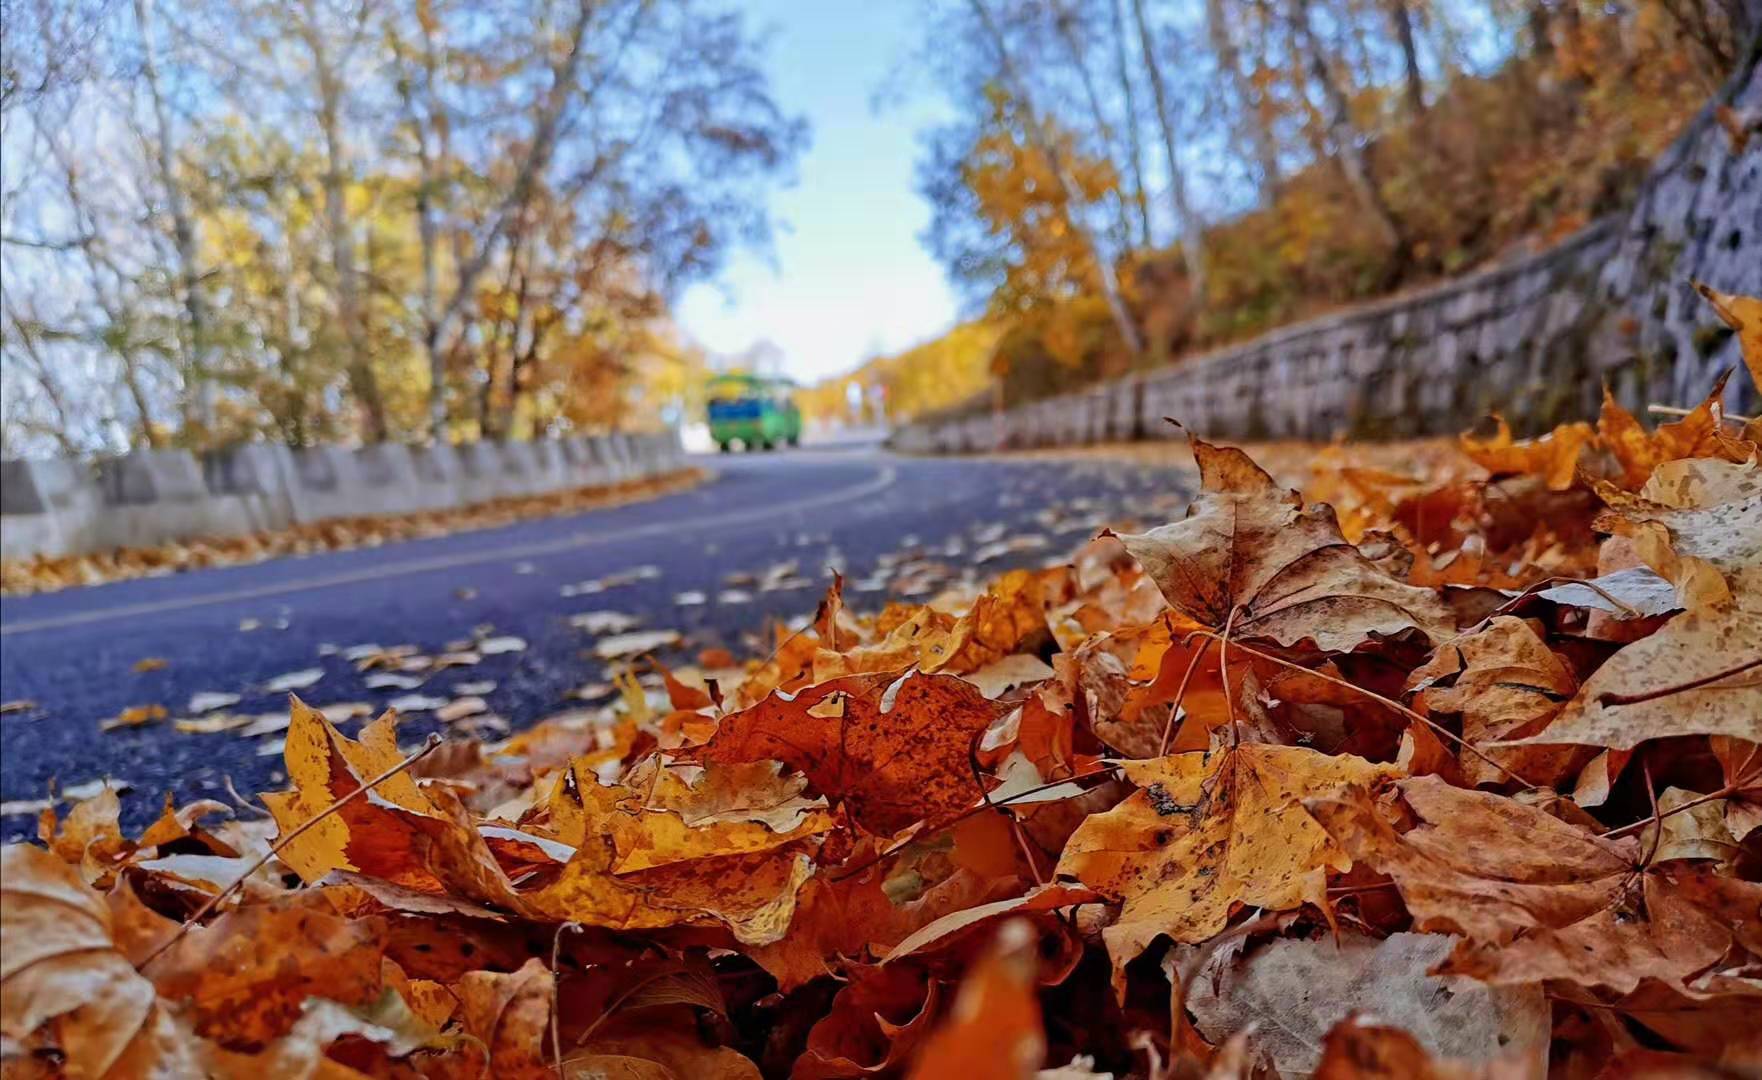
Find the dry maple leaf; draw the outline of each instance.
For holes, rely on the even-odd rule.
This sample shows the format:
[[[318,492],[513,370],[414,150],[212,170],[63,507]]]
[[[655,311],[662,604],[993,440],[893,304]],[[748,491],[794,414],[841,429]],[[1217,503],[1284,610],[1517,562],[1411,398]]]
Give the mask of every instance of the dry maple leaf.
[[[748,709],[723,717],[709,743],[680,752],[684,760],[727,763],[779,760],[807,775],[815,790],[848,807],[853,821],[878,834],[890,835],[921,820],[936,825],[971,807],[984,793],[968,762],[974,740],[1004,712],[974,685],[956,676],[910,672],[862,674],[825,682],[790,695],[778,692]]]
[[[892,608],[876,621],[876,631],[885,635],[869,644],[856,644],[859,634],[846,627],[837,632],[844,649],[821,648],[814,657],[813,676],[815,683],[853,673],[897,671],[914,666],[925,672],[970,673],[1022,650],[1031,649],[1048,633],[1043,585],[1063,575],[1064,570],[1014,570],[1001,575],[962,612],[955,616],[936,607]],[[822,642],[830,640],[830,625],[824,617],[817,622]]]
[[[1308,640],[1324,651],[1349,651],[1369,640],[1415,630],[1435,642],[1452,636],[1455,623],[1433,590],[1408,585],[1384,573],[1343,537],[1332,509],[1323,504],[1305,507],[1297,493],[1283,490],[1240,449],[1215,447],[1193,437],[1191,441],[1203,487],[1185,519],[1143,533],[1119,537],[1177,612],[1205,626],[1220,628],[1233,620],[1233,633],[1244,638],[1269,638],[1289,647]]]
[[[835,1080],[897,1073],[929,1033],[939,1003],[938,984],[920,968],[897,966],[863,968],[836,994],[826,1015],[809,1031],[805,1052],[795,1060],[790,1075],[791,1080]]]
[[[1037,963],[1034,948],[1036,936],[1025,920],[1003,923],[990,950],[964,978],[949,1016],[921,1049],[910,1075],[913,1080],[942,1080],[953,1076],[968,1080],[1029,1080],[1039,1071],[1045,1052],[1039,1005],[1035,995]]]
[[[629,777],[630,786],[601,784],[585,759],[578,759],[558,780],[537,817],[549,835],[574,849],[596,839],[609,838],[615,855],[609,872],[622,874],[709,857],[771,851],[831,830],[836,824],[821,801],[802,798],[803,777],[782,778],[773,762],[728,766],[710,765],[692,786],[674,770],[650,766]],[[745,795],[745,808],[736,804]]]
[[[643,791],[645,808],[671,811],[687,826],[759,824],[773,834],[794,838],[831,828],[824,798],[807,795],[808,779],[800,773],[786,772],[779,761],[721,764],[711,762],[700,768],[662,768],[656,758],[629,771],[622,782],[626,787]]]
[[[1721,735],[1762,742],[1762,615],[1750,610],[1717,609],[1679,613],[1649,636],[1625,646],[1601,666],[1548,725],[1520,743],[1525,745],[1578,744],[1629,750],[1647,740],[1686,735]]]
[[[1714,736],[1709,740],[1712,752],[1720,764],[1724,780],[1724,789],[1731,792],[1724,809],[1725,825],[1735,841],[1743,842],[1758,828],[1762,828],[1762,743],[1723,736]]]
[[[1486,1062],[1508,1057],[1527,1062],[1537,1075],[1545,1073],[1550,1027],[1550,1005],[1541,986],[1487,987],[1464,978],[1432,975],[1429,970],[1448,955],[1454,943],[1448,935],[1400,933],[1378,940],[1358,932],[1310,938],[1276,940],[1252,949],[1216,975],[1194,978],[1187,1000],[1203,1036],[1218,1044],[1237,1031],[1251,1028],[1250,1044],[1270,1058],[1281,1076],[1309,1076],[1319,1068],[1326,1034],[1353,1011],[1366,1011],[1413,1034],[1429,1052],[1465,1061]]]
[[[794,911],[796,894],[813,870],[806,841],[832,827],[830,815],[812,806],[793,816],[789,828],[776,832],[760,821],[740,819],[687,823],[677,811],[660,806],[644,806],[642,796],[628,787],[601,785],[583,761],[577,761],[558,781],[550,795],[524,823],[549,835],[540,848],[554,844],[564,855],[551,881],[519,895],[520,909],[537,916],[626,930],[649,929],[705,920],[721,921],[743,943],[756,946],[776,942],[787,928]]]
[[[121,804],[116,790],[107,781],[97,793],[73,804],[64,820],[58,818],[52,805],[42,810],[38,822],[38,838],[53,852],[65,861],[79,866],[85,883],[97,886],[108,885],[117,860],[135,847],[123,838],[120,829]]]
[[[914,953],[931,948],[955,936],[964,934],[986,921],[1014,915],[1050,912],[1100,900],[1102,895],[1090,889],[1058,883],[1052,883],[1036,888],[1026,895],[971,907],[939,918],[900,941],[882,960],[883,964],[892,963]]]
[[[1324,1040],[1322,1057],[1310,1080],[1512,1080],[1536,1080],[1546,1073],[1537,1071],[1533,1063],[1519,1057],[1480,1064],[1435,1058],[1411,1035],[1401,1030],[1350,1016],[1331,1029]]]
[[[10,1039],[25,1040],[51,1019],[57,1021],[57,1040],[71,1069],[93,1077],[106,1075],[137,1041],[152,1042],[160,1017],[153,985],[140,975],[115,945],[110,908],[79,879],[72,868],[50,853],[27,845],[8,845],[0,850],[0,939],[5,945],[0,967],[0,1032]]]
[[[1650,823],[1638,834],[1641,844],[1654,861],[1693,859],[1724,863],[1739,849],[1725,822],[1726,800],[1710,799],[1701,793],[1671,786],[1657,794],[1658,819]]]
[[[1762,298],[1735,295],[1721,292],[1701,282],[1694,282],[1694,288],[1712,306],[1722,320],[1737,333],[1745,363],[1756,386],[1762,389]]]
[[[1348,755],[1328,755],[1300,747],[1246,743],[1229,751],[1176,754],[1159,759],[1122,763],[1126,776],[1141,789],[1109,812],[1089,816],[1070,839],[1056,868],[1059,876],[1070,877],[1123,904],[1119,919],[1103,933],[1118,979],[1125,966],[1161,934],[1183,944],[1204,941],[1221,932],[1238,905],[1280,911],[1311,903],[1327,912],[1326,873],[1351,869],[1351,859],[1303,809],[1304,800],[1318,798],[1352,784],[1368,784],[1396,770]]]
[[[1440,972],[1466,975],[1497,985],[1531,984],[1555,979],[1628,993],[1649,977],[1693,995],[1695,980],[1735,954],[1762,953],[1762,886],[1718,874],[1699,864],[1679,862],[1641,866],[1642,849],[1636,839],[1607,840],[1527,804],[1489,793],[1462,790],[1430,776],[1399,781],[1395,786],[1419,824],[1403,834],[1394,828],[1362,789],[1336,799],[1311,800],[1308,808],[1352,857],[1393,878],[1419,930],[1452,933],[1464,938]]]
[[[588,837],[549,883],[521,895],[521,907],[533,917],[634,931],[699,922],[720,922],[745,946],[763,946],[781,940],[792,921],[798,892],[813,873],[812,859],[795,845],[730,855],[715,855],[619,874],[612,870],[620,856],[611,836]]]
[[[236,1051],[199,1037],[159,999],[154,987],[123,953],[120,935],[140,932],[127,924],[142,912],[137,901],[124,900],[121,916],[76,878],[71,868],[46,851],[23,845],[7,845],[0,855],[0,1031],[10,1041],[44,1040],[64,1059],[69,1074],[89,1077],[202,1076],[225,1080],[326,1077],[325,1049],[343,1035],[358,1035],[379,1043],[398,1036],[332,1001],[307,998],[293,1027],[262,1047]],[[162,928],[166,920],[154,918],[154,929]],[[228,978],[224,967],[213,976]]]
[[[292,790],[262,795],[284,838],[316,818],[318,823],[290,841],[277,855],[310,883],[334,871],[355,871],[417,892],[454,896],[513,912],[523,905],[502,867],[458,800],[444,789],[421,790],[408,772],[391,775],[368,794],[328,812],[333,805],[404,760],[396,744],[395,721],[390,714],[364,727],[359,741],[347,739],[316,711],[294,698],[284,753]]]
[[[1611,507],[1597,519],[1597,527],[1631,539],[1641,560],[1675,585],[1685,608],[1706,608],[1733,604],[1762,612],[1762,466],[1753,461],[1743,464],[1712,460],[1686,460],[1661,463],[1638,495],[1629,495],[1610,485],[1598,484],[1598,493]]]
[[[1512,616],[1499,616],[1481,629],[1442,645],[1427,664],[1413,672],[1408,683],[1431,714],[1460,714],[1462,739],[1483,754],[1463,753],[1458,762],[1469,785],[1506,781],[1514,773],[1530,783],[1551,784],[1576,773],[1585,756],[1553,749],[1490,749],[1494,743],[1537,734],[1578,690],[1578,683],[1568,665],[1546,645],[1531,624]]]
[[[752,959],[775,977],[781,989],[789,991],[822,976],[866,963],[935,920],[999,898],[1018,896],[1022,885],[1013,877],[994,879],[959,867],[912,898],[897,898],[887,892],[888,869],[876,865],[860,872],[815,876],[803,887],[788,935],[775,943],[748,951]]]
[[[325,909],[322,894],[294,894],[288,898],[227,912],[208,926],[196,928],[153,962],[149,972],[163,999],[180,1004],[180,1015],[201,1035],[231,1047],[259,1047],[285,1035],[295,1027],[307,999],[322,998],[353,1006],[367,1005],[380,995],[384,926],[374,919],[345,919]],[[163,942],[176,928],[173,923],[154,937]]]
[[[467,973],[456,985],[463,1028],[488,1048],[493,1076],[510,1080],[553,1080],[556,1075],[548,1062],[547,1034],[556,992],[555,981],[545,962],[534,956],[517,971],[510,973],[483,971]]]
[[[1702,458],[1742,463],[1755,455],[1755,444],[1724,433],[1722,400],[1729,372],[1719,377],[1709,395],[1682,419],[1660,425],[1650,432],[1616,400],[1606,386],[1597,428],[1597,443],[1611,453],[1622,470],[1618,485],[1628,490],[1637,490],[1647,483],[1660,465],[1673,461]]]
[[[1564,490],[1572,485],[1581,454],[1595,437],[1591,426],[1583,422],[1563,423],[1548,434],[1532,440],[1516,441],[1504,417],[1494,415],[1498,429],[1490,439],[1480,440],[1466,434],[1460,437],[1460,446],[1466,455],[1495,477],[1526,474],[1542,476],[1550,490]]]

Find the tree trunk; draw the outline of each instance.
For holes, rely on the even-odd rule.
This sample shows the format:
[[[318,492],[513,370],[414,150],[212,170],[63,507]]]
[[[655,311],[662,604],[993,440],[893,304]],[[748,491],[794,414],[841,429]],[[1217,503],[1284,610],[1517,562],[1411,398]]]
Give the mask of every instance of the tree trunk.
[[[345,341],[346,357],[345,369],[350,389],[363,411],[367,425],[366,442],[383,442],[389,431],[382,397],[363,335],[354,261],[354,244],[346,207],[347,181],[340,115],[342,89],[320,30],[308,4],[306,21],[301,28],[313,60],[319,98],[318,118],[324,145],[325,159],[322,185],[325,196],[327,229],[333,273],[335,313]]]
[[[421,272],[420,311],[423,347],[428,363],[430,382],[428,401],[430,439],[436,442],[446,442],[448,417],[445,350],[441,341],[438,260],[439,231],[435,203],[436,192],[442,182],[434,151],[430,148],[428,127],[416,105],[413,80],[405,78],[397,82],[417,152],[418,177],[415,198]],[[421,18],[422,46],[422,86],[430,116],[440,106],[433,87],[437,62],[432,20]],[[391,46],[401,62],[405,59],[400,44],[394,36]],[[446,147],[443,135],[441,159],[446,160]]]
[[[1424,117],[1427,111],[1423,81],[1419,65],[1411,12],[1405,0],[1386,0],[1387,11],[1394,28],[1404,61],[1406,95],[1410,112],[1416,117]]]
[[[1225,14],[1222,0],[1207,0],[1206,8],[1208,33],[1220,66],[1233,87],[1242,114],[1241,124],[1262,175],[1261,202],[1263,206],[1270,204],[1282,189],[1284,180],[1278,158],[1277,148],[1263,111],[1263,99],[1242,67],[1240,55]]]
[[[1548,4],[1543,0],[1532,0],[1527,9],[1527,31],[1530,43],[1531,54],[1545,66],[1552,63],[1554,52],[1551,23],[1552,19]]]
[[[523,211],[553,151],[562,115],[573,89],[586,31],[596,6],[594,0],[577,0],[577,14],[568,36],[568,47],[562,58],[552,65],[552,81],[536,119],[533,137],[508,194],[492,216],[492,226],[469,259],[459,260],[456,280],[429,339],[431,373],[441,362],[436,355],[445,351],[463,316],[463,310],[477,279],[488,266],[515,215]],[[435,429],[430,436],[440,439],[445,433]],[[431,425],[436,413],[431,401]]]
[[[1112,124],[1108,120],[1081,44],[1062,4],[1055,3],[1053,10],[1054,22],[1071,61],[1079,76],[1096,130],[1109,156],[1113,155],[1115,137]],[[1131,239],[1128,199],[1124,191],[1115,187],[1115,226],[1119,247],[1130,247]]]
[[[164,445],[152,422],[147,396],[141,382],[138,357],[132,348],[125,346],[119,353],[123,368],[123,382],[137,414],[142,442],[150,449],[160,449]]]
[[[1345,92],[1336,81],[1310,24],[1305,0],[1288,0],[1288,11],[1296,42],[1301,49],[1311,77],[1321,88],[1326,104],[1326,126],[1335,156],[1352,188],[1397,259],[1397,268],[1407,258],[1407,246],[1402,229],[1372,177],[1367,158],[1359,142],[1359,134],[1352,122]]]
[[[59,384],[53,374],[53,368],[38,348],[36,332],[12,309],[5,312],[12,329],[11,337],[30,361],[30,374],[37,383],[55,414],[55,425],[50,432],[65,458],[79,457],[79,449],[69,434],[71,427],[71,416]]]
[[[531,275],[529,265],[520,260],[522,245],[517,243],[510,251],[510,258],[517,270],[513,287],[514,309],[509,320],[508,347],[509,358],[506,389],[501,398],[499,414],[496,421],[498,437],[505,438],[510,437],[514,429],[522,379],[536,344],[530,344],[536,335],[528,331]]]
[[[1179,163],[1175,128],[1144,6],[1144,0],[1131,0],[1142,53],[1151,86],[1170,179],[1172,202],[1182,231],[1181,244],[1183,260],[1190,283],[1190,290],[1195,308],[1203,306],[1205,294],[1205,279],[1203,259],[1203,230],[1189,200],[1183,171]]]
[[[1151,228],[1145,186],[1143,163],[1143,152],[1135,87],[1129,64],[1123,13],[1123,0],[1113,0],[1111,8],[1115,53],[1115,63],[1124,103],[1130,172],[1133,186],[1132,199],[1135,207],[1139,225],[1138,245],[1142,248],[1150,248],[1152,241]]]
[[[203,426],[211,428],[215,420],[215,387],[213,381],[211,344],[204,299],[201,292],[195,225],[188,211],[182,185],[177,173],[170,120],[158,70],[152,0],[134,0],[133,10],[142,46],[142,69],[155,123],[155,166],[172,225],[172,239],[178,263],[177,276],[183,301],[185,324],[185,369],[196,382],[197,416]]]
[[[1055,140],[1049,138],[1024,82],[1019,78],[1005,40],[984,0],[968,0],[996,49],[1004,83],[1024,111],[1028,138],[1044,157],[1059,187],[1067,209],[1067,222],[1087,248],[1095,265],[1104,298],[1117,331],[1131,356],[1135,358],[1143,353],[1142,338],[1124,302],[1112,262],[1099,246],[1093,233],[1075,212],[1079,189],[1068,174]]]

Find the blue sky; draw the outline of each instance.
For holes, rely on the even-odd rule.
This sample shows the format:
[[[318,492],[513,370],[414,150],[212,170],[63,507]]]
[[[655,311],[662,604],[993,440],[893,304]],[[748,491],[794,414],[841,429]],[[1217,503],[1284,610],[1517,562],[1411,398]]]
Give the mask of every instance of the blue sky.
[[[782,349],[785,371],[806,382],[845,371],[877,352],[892,352],[936,335],[953,323],[956,303],[944,275],[915,239],[930,213],[913,188],[916,134],[942,116],[940,103],[926,92],[875,112],[870,102],[914,45],[921,12],[907,0],[747,0],[742,6],[754,25],[773,29],[767,59],[774,92],[785,110],[808,117],[813,142],[800,163],[798,184],[771,197],[780,225],[772,257],[738,253],[717,283],[694,286],[682,298],[675,313],[684,329],[713,353],[732,353],[766,338]]]

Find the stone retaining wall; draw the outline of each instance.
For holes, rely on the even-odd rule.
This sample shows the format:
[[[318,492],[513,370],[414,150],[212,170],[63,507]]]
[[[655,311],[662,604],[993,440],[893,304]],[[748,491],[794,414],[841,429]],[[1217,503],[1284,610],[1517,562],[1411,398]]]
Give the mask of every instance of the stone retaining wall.
[[[1689,285],[1699,279],[1727,292],[1762,296],[1762,133],[1739,154],[1713,117],[1713,104],[1726,101],[1753,117],[1762,116],[1762,71],[1757,66],[1761,45],[1752,47],[1745,66],[1656,163],[1631,209],[1595,222],[1553,249],[1444,284],[1280,330],[1248,343],[1184,360],[1177,365],[1002,413],[914,424],[897,429],[889,445],[911,453],[957,453],[1178,435],[1165,416],[1202,435],[1221,438],[1371,438],[1454,433],[1496,410],[1525,432],[1596,414],[1604,382],[1633,410],[1651,403],[1690,405],[1704,397],[1720,369],[1742,365],[1737,342]],[[1733,412],[1753,407],[1758,395],[1741,374],[1727,390]]]
[[[0,559],[79,554],[206,536],[229,536],[338,518],[462,508],[494,500],[644,479],[683,467],[683,452],[676,432],[533,441],[412,447],[389,443],[352,450],[335,447],[292,449],[280,445],[251,444],[198,457],[182,450],[144,450],[90,465],[66,460],[7,460],[0,463]]]

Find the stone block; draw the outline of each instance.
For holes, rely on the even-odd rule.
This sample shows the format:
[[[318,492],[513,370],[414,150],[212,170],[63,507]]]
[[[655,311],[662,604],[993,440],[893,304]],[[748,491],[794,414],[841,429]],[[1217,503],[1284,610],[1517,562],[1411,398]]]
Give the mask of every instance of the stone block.
[[[141,450],[100,462],[98,466],[99,487],[103,500],[110,505],[140,505],[167,502],[191,502],[208,495],[201,468],[192,454],[182,450]]]
[[[293,473],[298,490],[311,493],[344,493],[355,488],[358,482],[353,455],[345,448],[323,446],[299,448],[292,451]]]
[[[360,483],[365,489],[412,488],[416,482],[414,467],[408,446],[397,443],[382,443],[361,448],[355,452],[355,472]]]
[[[463,470],[455,447],[447,442],[410,448],[410,456],[413,473],[420,483],[431,485],[450,485],[456,482]]]
[[[290,450],[284,445],[277,443],[245,443],[207,453],[200,460],[205,487],[213,495],[227,495],[284,496],[293,467]]]
[[[0,512],[9,515],[41,514],[70,509],[98,501],[98,489],[93,473],[81,463],[64,459],[8,459],[0,462]]]
[[[502,464],[494,443],[482,441],[459,443],[455,449],[461,472],[467,479],[482,479],[492,477],[500,473],[502,469]]]

